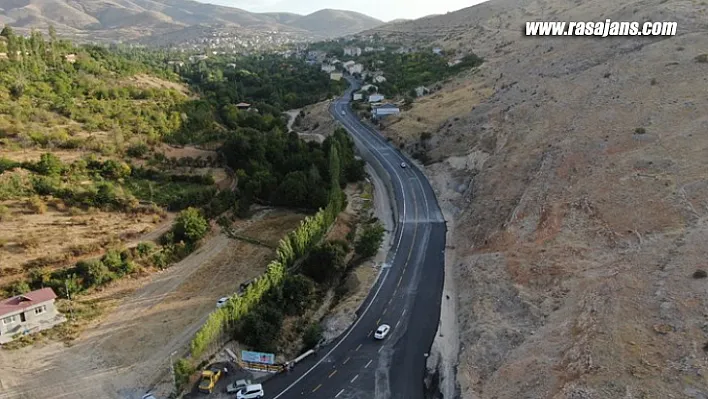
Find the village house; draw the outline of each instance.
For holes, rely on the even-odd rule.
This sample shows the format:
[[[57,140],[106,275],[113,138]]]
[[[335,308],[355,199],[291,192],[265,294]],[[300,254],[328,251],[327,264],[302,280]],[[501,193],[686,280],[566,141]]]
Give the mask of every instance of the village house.
[[[363,99],[363,93],[359,91],[360,92],[354,92],[352,95],[352,100],[355,101],[359,101]]]
[[[373,81],[376,83],[381,83],[386,82],[386,78],[382,75],[378,75],[373,78]]]
[[[346,69],[350,67],[351,66],[356,64],[356,62],[352,60],[351,60],[343,63],[342,66]]]
[[[0,344],[7,343],[13,340],[15,337],[33,333],[53,327],[67,320],[66,318],[57,311],[54,305],[55,300],[57,296],[51,288],[45,288],[20,295],[19,295],[0,301]]]
[[[202,55],[194,55],[189,57],[189,61],[193,63],[196,62],[208,59],[208,55],[204,54],[200,54]]]
[[[373,103],[382,101],[385,98],[384,95],[378,93],[374,93],[369,95],[368,100],[369,103]]]
[[[437,55],[442,55],[442,49],[437,47],[432,49],[432,52]]]
[[[375,51],[375,49],[374,48],[370,46],[366,46],[363,51],[366,53],[369,53]]]
[[[359,74],[363,72],[364,68],[365,67],[361,64],[355,64],[348,67],[347,68],[348,72],[351,74],[359,73]]]
[[[74,63],[76,62],[76,54],[68,54],[64,56],[65,60],[66,61],[73,64]]]
[[[400,115],[400,109],[395,105],[388,103],[374,108],[372,116],[376,119],[380,119],[387,116],[392,115]]]
[[[361,87],[361,90],[365,92],[370,92],[372,87],[375,90],[373,91],[378,91],[378,87],[372,84],[366,84]]]
[[[184,62],[183,61],[173,60],[171,61],[167,61],[168,65],[176,65],[180,67],[182,67],[184,66]]]
[[[339,81],[342,79],[343,75],[341,72],[331,72],[330,75],[330,79],[335,81]]]
[[[362,52],[361,48],[357,47],[345,47],[344,50],[344,55],[353,56],[360,56]]]
[[[321,67],[321,70],[328,73],[334,72],[336,69],[334,65],[323,64]]]
[[[236,104],[236,107],[240,110],[248,110],[251,106],[251,104],[243,102]]]

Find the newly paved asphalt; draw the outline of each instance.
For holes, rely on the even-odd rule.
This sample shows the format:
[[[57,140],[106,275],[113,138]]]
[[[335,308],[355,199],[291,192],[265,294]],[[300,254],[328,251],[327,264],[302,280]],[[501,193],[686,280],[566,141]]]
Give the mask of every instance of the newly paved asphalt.
[[[307,398],[312,399],[392,398],[409,399],[423,399],[426,356],[432,344],[438,325],[444,274],[444,257],[446,226],[432,189],[424,175],[376,131],[361,123],[349,108],[350,92],[359,87],[356,82],[350,81],[351,85],[343,97],[332,104],[330,111],[353,136],[363,158],[383,174],[380,179],[392,183],[395,204],[398,212],[392,247],[386,263],[377,282],[359,311],[357,321],[338,339],[319,350],[317,356],[302,361],[290,373],[278,375],[264,384],[267,399]],[[393,328],[384,341],[375,341],[372,334],[379,324],[388,324]],[[408,168],[401,168],[400,162],[407,162]]]

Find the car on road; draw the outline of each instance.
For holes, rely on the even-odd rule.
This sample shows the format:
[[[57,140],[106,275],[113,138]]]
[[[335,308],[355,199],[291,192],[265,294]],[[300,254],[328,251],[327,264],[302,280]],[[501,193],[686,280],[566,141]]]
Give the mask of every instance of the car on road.
[[[263,388],[261,384],[253,384],[247,386],[237,393],[237,399],[259,399],[264,397],[264,393]]]
[[[374,338],[380,340],[384,339],[388,334],[390,330],[390,326],[386,324],[381,324],[377,329],[374,335]]]
[[[236,381],[232,383],[227,386],[227,393],[231,394],[235,394],[242,390],[244,388],[250,385],[252,385],[250,380],[241,379]]]
[[[405,162],[401,162],[400,166],[402,167],[400,168],[407,168],[407,164]]]
[[[221,308],[224,306],[225,306],[229,299],[229,297],[221,297],[217,302],[216,306],[217,308]]]
[[[222,374],[222,368],[212,366],[209,370],[202,371],[200,382],[198,388],[200,392],[207,393],[212,393],[216,384],[220,378]]]
[[[146,394],[140,399],[158,399],[152,394]]]
[[[341,112],[342,115],[345,115],[345,111],[343,109]]]

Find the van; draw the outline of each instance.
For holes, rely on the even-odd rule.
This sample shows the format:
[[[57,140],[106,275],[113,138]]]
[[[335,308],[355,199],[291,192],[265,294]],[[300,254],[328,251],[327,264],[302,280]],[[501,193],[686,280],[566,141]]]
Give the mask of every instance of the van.
[[[264,392],[261,384],[254,384],[247,386],[237,393],[237,399],[258,399],[263,398]]]

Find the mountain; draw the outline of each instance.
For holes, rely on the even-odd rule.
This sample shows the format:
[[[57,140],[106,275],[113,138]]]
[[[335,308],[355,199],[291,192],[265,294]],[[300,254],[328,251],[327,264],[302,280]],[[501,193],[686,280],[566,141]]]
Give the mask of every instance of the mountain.
[[[385,123],[384,135],[422,160],[447,217],[446,287],[449,297],[443,297],[443,318],[435,347],[450,356],[442,359],[431,353],[440,369],[430,380],[440,382],[444,397],[491,399],[544,398],[706,398],[706,325],[708,236],[708,120],[706,3],[677,0],[492,0],[460,11],[382,27],[367,32],[412,45],[441,47],[450,59],[473,52],[486,60],[482,66],[434,86],[434,94],[415,99],[410,109]],[[527,21],[606,21],[676,21],[678,30],[674,36],[559,37],[525,36]]]
[[[311,32],[315,35],[337,37],[355,33],[381,25],[384,22],[357,12],[329,9],[324,9],[289,22],[289,25],[295,27]]]
[[[28,30],[33,28],[46,29],[52,24],[60,34],[74,38],[88,38],[102,40],[132,40],[176,32],[196,26],[209,26],[226,27],[248,31],[263,31],[301,34],[316,38],[329,38],[354,33],[377,26],[383,22],[355,12],[339,10],[322,10],[306,16],[289,13],[252,13],[241,9],[202,3],[190,0],[0,0],[0,22],[10,25],[19,30]]]

